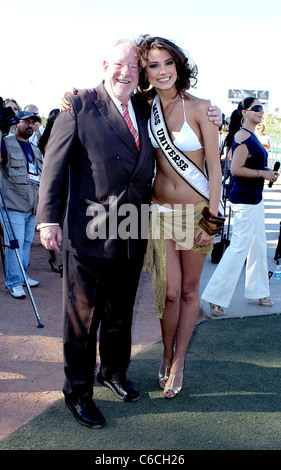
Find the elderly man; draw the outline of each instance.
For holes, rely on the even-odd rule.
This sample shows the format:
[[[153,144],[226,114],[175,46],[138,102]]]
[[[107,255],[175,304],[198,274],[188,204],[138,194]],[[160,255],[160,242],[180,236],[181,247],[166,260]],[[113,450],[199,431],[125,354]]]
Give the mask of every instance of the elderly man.
[[[141,205],[150,203],[152,178],[154,169],[154,152],[149,140],[147,129],[148,105],[131,97],[139,78],[138,60],[134,46],[127,42],[116,43],[104,64],[105,81],[95,89],[81,90],[77,96],[70,96],[71,111],[59,115],[54,125],[45,156],[40,191],[38,214],[42,243],[48,249],[58,250],[63,236],[59,225],[48,225],[61,223],[66,208],[63,245],[65,254],[64,267],[64,345],[65,377],[64,392],[67,405],[81,424],[94,428],[103,426],[106,420],[93,402],[93,388],[96,360],[96,334],[100,324],[100,350],[101,366],[98,378],[102,384],[109,387],[121,400],[134,401],[139,398],[139,392],[126,375],[131,353],[131,327],[133,308],[147,240],[142,240],[140,223],[136,237],[128,237],[120,235],[120,224],[127,216],[119,214],[128,203],[140,214]],[[127,105],[130,119],[137,135],[135,139],[124,118],[121,103]],[[95,222],[101,232],[105,227],[106,235],[95,237]],[[69,196],[68,203],[64,182],[69,173]]]

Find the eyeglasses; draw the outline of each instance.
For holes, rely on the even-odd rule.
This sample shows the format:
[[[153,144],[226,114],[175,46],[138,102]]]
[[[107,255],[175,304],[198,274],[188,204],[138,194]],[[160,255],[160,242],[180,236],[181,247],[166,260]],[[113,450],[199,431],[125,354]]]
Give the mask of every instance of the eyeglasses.
[[[116,70],[121,71],[126,65],[129,68],[132,73],[138,73],[139,71],[139,67],[131,64],[123,63],[115,63],[114,66]]]
[[[255,105],[250,108],[246,110],[249,110],[247,111],[262,112],[263,110],[263,106],[261,105]]]

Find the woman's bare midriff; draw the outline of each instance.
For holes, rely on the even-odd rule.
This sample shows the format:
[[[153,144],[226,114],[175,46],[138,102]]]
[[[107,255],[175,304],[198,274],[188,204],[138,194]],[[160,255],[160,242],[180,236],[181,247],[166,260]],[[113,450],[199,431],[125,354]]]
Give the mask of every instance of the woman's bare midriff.
[[[160,205],[164,205],[170,208],[174,208],[175,205],[179,205],[192,204],[196,205],[205,199],[199,194],[180,176],[175,171],[166,160],[163,154],[157,149],[157,172],[155,180],[154,179],[152,201]],[[193,160],[197,166],[202,167],[204,159],[202,150],[197,151],[192,154],[198,154],[196,159],[194,158]]]

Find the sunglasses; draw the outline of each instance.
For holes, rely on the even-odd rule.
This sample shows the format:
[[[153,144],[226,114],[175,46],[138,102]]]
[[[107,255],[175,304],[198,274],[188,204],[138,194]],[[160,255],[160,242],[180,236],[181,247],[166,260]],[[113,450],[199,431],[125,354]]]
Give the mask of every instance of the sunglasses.
[[[261,105],[256,105],[254,106],[250,107],[252,108],[247,109],[248,111],[261,112],[263,111],[263,106]]]

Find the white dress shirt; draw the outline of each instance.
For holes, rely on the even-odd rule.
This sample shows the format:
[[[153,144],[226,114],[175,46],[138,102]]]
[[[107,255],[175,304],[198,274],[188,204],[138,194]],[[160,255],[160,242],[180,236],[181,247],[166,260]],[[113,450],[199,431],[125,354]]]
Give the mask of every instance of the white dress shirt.
[[[118,110],[122,116],[123,118],[123,112],[121,104],[122,102],[116,98],[108,88],[106,85],[106,83],[104,83],[104,86],[107,92],[112,100],[116,106]],[[132,122],[136,130],[138,131],[137,121],[132,103],[130,98],[130,100],[127,102],[128,106],[128,111]]]

